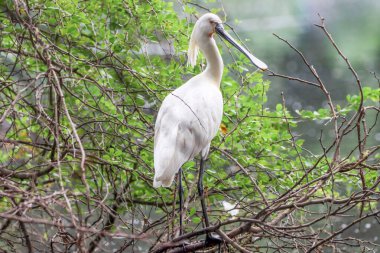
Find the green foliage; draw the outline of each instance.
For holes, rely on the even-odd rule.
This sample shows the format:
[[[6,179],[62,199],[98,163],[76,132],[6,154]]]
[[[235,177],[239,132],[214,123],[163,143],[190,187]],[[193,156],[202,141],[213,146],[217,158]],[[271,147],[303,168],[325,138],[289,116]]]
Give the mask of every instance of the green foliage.
[[[348,113],[352,112],[357,111],[361,103],[362,99],[360,95],[348,95],[346,99],[348,104],[344,106],[337,104],[336,107],[337,116],[347,116]],[[301,110],[303,111],[296,110],[297,113],[305,119],[318,120],[325,120],[329,119],[331,120],[333,116],[329,108],[321,108],[316,111]],[[376,106],[376,103],[378,103],[380,95],[380,89],[374,89],[370,87],[363,87],[362,91],[363,95],[364,106]]]
[[[125,225],[128,232],[134,230],[133,219],[150,222],[146,216],[152,213],[161,220],[170,215],[170,206],[173,200],[174,187],[156,189],[152,188],[153,168],[153,137],[155,116],[163,98],[173,89],[182,84],[188,77],[201,71],[200,64],[193,69],[186,66],[186,53],[192,25],[177,15],[171,2],[130,0],[124,1],[73,1],[62,0],[52,1],[32,0],[27,3],[33,14],[28,22],[27,10],[19,5],[18,10],[20,20],[16,21],[6,15],[17,12],[12,0],[0,3],[0,9],[4,10],[0,17],[0,61],[7,63],[0,67],[0,81],[9,86],[0,89],[0,116],[17,99],[15,106],[5,120],[10,126],[4,134],[8,147],[0,151],[0,164],[12,172],[13,180],[19,183],[20,192],[28,191],[33,184],[32,197],[52,194],[59,189],[64,189],[70,200],[78,205],[78,213],[86,212],[87,189],[82,176],[87,179],[90,192],[90,205],[97,207],[99,203],[121,210],[133,222]],[[331,156],[321,158],[303,151],[303,139],[292,134],[300,120],[333,120],[330,108],[321,108],[315,111],[297,111],[297,118],[279,103],[273,111],[266,107],[269,81],[264,80],[262,72],[255,72],[246,58],[238,56],[234,62],[227,64],[222,83],[224,102],[223,128],[212,142],[211,152],[207,164],[207,175],[204,182],[210,206],[222,208],[221,201],[225,199],[245,202],[247,206],[241,217],[264,209],[263,197],[272,200],[292,189],[297,181],[299,185],[312,182],[330,171]],[[323,190],[316,191],[314,198],[337,196],[357,191],[362,181],[357,177],[340,174],[327,181]],[[358,95],[347,96],[347,104],[334,107],[339,115],[343,117],[358,111],[361,99]],[[186,179],[186,193],[190,192],[197,179],[198,160],[190,161],[183,166]],[[202,222],[197,203],[187,209],[187,222],[191,230]],[[363,87],[364,105],[371,106],[378,102],[380,90]],[[85,174],[80,164],[82,155],[66,110],[71,117],[86,152]],[[379,174],[375,171],[367,171],[364,180],[367,185],[374,184]],[[46,173],[27,179],[19,176],[22,172],[38,173],[46,170],[49,166],[53,168]],[[22,99],[17,98],[17,92],[26,85],[22,82],[27,76],[32,84],[22,95]],[[165,55],[148,52],[147,43],[167,51]],[[0,211],[7,211],[11,206],[10,201],[3,197],[0,201]],[[54,207],[60,215],[68,217],[68,208]],[[184,12],[188,14],[196,13],[195,6],[185,5]],[[230,215],[224,211],[217,217],[221,222],[230,219]],[[60,99],[57,91],[58,84],[65,95]],[[56,68],[57,82],[52,73],[52,66]],[[31,38],[19,42],[20,35]],[[335,188],[333,182],[343,185],[340,189]],[[35,26],[32,30],[22,20]],[[43,79],[33,80],[43,72]],[[356,162],[352,157],[345,162]],[[306,194],[308,187],[299,191]],[[44,240],[50,240],[45,233]]]

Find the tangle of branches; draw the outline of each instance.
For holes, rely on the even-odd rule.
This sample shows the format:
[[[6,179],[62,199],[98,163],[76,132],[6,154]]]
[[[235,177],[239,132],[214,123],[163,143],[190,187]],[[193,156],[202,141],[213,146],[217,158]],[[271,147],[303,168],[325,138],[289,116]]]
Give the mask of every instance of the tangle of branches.
[[[378,95],[368,94],[353,66],[330,34],[322,16],[315,32],[323,33],[347,67],[359,94],[345,107],[339,107],[329,93],[332,85],[327,86],[307,57],[307,52],[301,52],[292,43],[277,35],[314,76],[309,80],[270,71],[269,77],[275,82],[280,77],[301,85],[309,85],[327,101],[325,124],[331,127],[334,135],[328,136],[322,131],[319,138],[320,154],[307,154],[294,130],[298,120],[306,120],[291,115],[283,103],[275,112],[265,109],[265,94],[268,84],[260,74],[240,69],[244,62],[227,49],[235,61],[227,66],[232,75],[223,77],[229,86],[223,84],[226,114],[223,121],[226,126],[213,143],[205,184],[212,226],[202,228],[202,216],[196,189],[197,161],[187,163],[185,173],[185,234],[178,236],[178,204],[175,188],[157,190],[152,187],[153,170],[152,155],[154,117],[163,97],[183,82],[184,73],[198,73],[202,65],[193,70],[186,67],[184,54],[191,29],[188,24],[194,13],[192,4],[181,4],[189,20],[179,19],[169,3],[158,1],[104,1],[69,3],[50,1],[6,0],[0,4],[0,251],[9,252],[212,252],[351,252],[374,252],[380,245],[367,238],[349,236],[348,232],[369,221],[378,226],[380,222],[379,197],[379,145],[373,144],[379,113],[379,102],[370,98]],[[203,238],[207,232],[215,232],[223,239],[223,243],[207,242]],[[158,48],[154,53],[149,51],[151,46]],[[373,81],[380,85],[375,72]]]

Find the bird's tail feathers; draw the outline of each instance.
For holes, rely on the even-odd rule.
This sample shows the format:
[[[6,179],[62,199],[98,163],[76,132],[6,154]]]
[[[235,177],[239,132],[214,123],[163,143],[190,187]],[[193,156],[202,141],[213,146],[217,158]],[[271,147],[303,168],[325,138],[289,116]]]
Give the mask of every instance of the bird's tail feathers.
[[[162,182],[157,180],[155,176],[153,183],[153,187],[156,188],[161,187],[162,186]]]
[[[174,176],[173,176],[170,178],[166,178],[162,179],[162,176],[158,178],[156,176],[154,177],[153,186],[154,188],[163,187],[170,187],[174,179]]]

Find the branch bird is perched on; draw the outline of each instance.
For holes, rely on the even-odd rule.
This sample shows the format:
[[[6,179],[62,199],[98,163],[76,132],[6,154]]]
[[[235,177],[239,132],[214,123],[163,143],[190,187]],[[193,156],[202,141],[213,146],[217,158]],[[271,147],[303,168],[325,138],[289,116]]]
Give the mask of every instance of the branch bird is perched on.
[[[209,222],[204,198],[202,182],[204,170],[204,163],[209,151],[210,145],[218,130],[221,122],[223,111],[223,100],[220,87],[224,64],[213,36],[216,33],[229,42],[250,59],[252,63],[262,70],[267,70],[267,65],[255,57],[239,44],[224,30],[221,19],[215,14],[209,13],[204,15],[196,22],[191,36],[188,54],[188,63],[194,67],[199,50],[204,54],[208,65],[204,71],[191,79],[168,95],[164,100],[158,113],[155,127],[154,150],[154,161],[155,173],[153,187],[168,187],[172,184],[175,174],[179,171],[180,221],[180,233],[182,233],[182,196],[183,192],[181,179],[182,173],[181,166],[186,162],[194,158],[197,154],[201,153],[201,158],[198,183],[198,190],[201,201],[205,226],[209,227]],[[211,235],[207,234],[206,240],[218,239]]]

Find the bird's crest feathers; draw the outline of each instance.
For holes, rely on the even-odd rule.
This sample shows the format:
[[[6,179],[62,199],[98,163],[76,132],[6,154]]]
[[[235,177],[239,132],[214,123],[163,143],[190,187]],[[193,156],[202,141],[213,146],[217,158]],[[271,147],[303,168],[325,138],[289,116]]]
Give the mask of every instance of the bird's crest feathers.
[[[204,36],[208,35],[209,38],[212,38],[212,35],[215,31],[215,27],[214,27],[216,23],[222,23],[221,19],[216,15],[211,13],[207,13],[198,19],[194,26],[190,39],[189,47],[188,52],[188,62],[187,64],[192,66],[193,68],[196,64],[196,62],[199,51],[199,44],[197,43],[202,43],[202,42],[205,38]]]
[[[199,48],[194,37],[194,34],[195,28],[192,33],[189,45],[188,54],[188,60],[187,65],[189,65],[193,67],[196,65],[196,62],[199,51]]]

